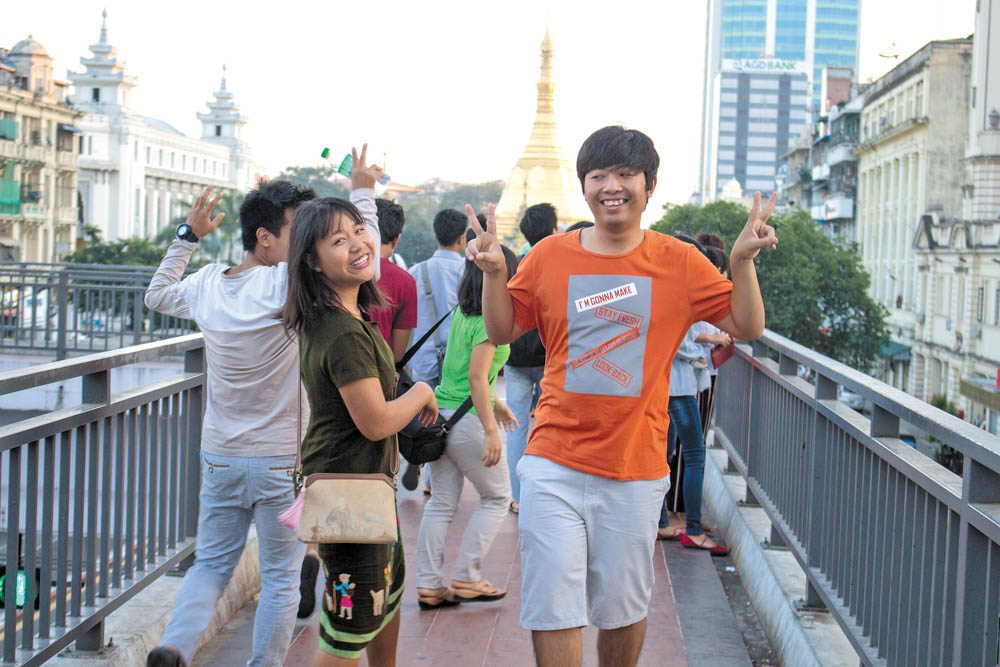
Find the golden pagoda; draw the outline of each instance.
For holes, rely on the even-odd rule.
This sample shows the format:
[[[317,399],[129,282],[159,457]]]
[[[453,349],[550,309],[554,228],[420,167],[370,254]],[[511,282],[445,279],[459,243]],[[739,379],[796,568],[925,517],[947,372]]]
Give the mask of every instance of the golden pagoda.
[[[559,225],[568,225],[583,220],[592,220],[592,214],[585,202],[575,170],[564,156],[557,137],[554,109],[554,84],[552,74],[553,48],[547,25],[541,47],[542,65],[537,87],[538,91],[536,113],[531,133],[525,152],[512,169],[496,209],[498,236],[503,240],[512,241],[520,237],[518,225],[525,209],[535,204],[547,202],[556,207]]]

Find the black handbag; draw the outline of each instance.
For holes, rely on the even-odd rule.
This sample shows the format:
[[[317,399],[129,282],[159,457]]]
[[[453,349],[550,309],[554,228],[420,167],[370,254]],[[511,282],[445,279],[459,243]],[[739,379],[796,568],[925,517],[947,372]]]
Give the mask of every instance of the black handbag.
[[[444,452],[448,432],[472,407],[472,400],[470,395],[447,421],[439,414],[435,423],[424,427],[418,420],[419,415],[413,417],[409,423],[399,432],[397,437],[399,452],[410,463],[416,465],[432,462],[440,458]],[[398,375],[396,395],[400,396],[411,388],[415,383],[405,367],[410,359],[453,311],[454,309],[443,316],[408,350],[396,365]]]

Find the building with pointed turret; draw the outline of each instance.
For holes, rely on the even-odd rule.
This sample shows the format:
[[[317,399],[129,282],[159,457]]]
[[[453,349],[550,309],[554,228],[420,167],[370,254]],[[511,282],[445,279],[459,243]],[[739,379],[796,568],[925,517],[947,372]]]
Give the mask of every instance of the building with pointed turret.
[[[52,59],[43,45],[30,35],[8,50],[0,49],[0,261],[50,262],[68,252],[75,237],[77,218],[76,196],[78,168],[76,123],[81,114],[68,105],[66,95],[69,84],[54,78]]]
[[[188,206],[207,185],[243,191],[252,184],[251,151],[242,134],[248,120],[241,112],[226,84],[224,67],[220,88],[207,105],[210,112],[196,114],[202,125],[202,138],[188,137],[163,120],[141,115],[129,104],[129,94],[138,84],[137,77],[127,72],[126,66],[108,40],[107,15],[104,11],[99,41],[89,47],[93,57],[80,58],[85,71],[68,74],[75,87],[70,102],[85,115],[77,123],[81,130],[79,187],[82,223],[100,229],[103,240],[112,240],[134,236],[150,238],[184,214]]]
[[[559,145],[554,112],[554,82],[552,74],[553,45],[547,28],[541,47],[541,71],[537,86],[538,94],[534,123],[526,149],[511,171],[496,210],[498,236],[505,241],[512,241],[519,237],[518,225],[525,209],[535,204],[547,202],[556,207],[559,225],[568,225],[579,221],[592,219],[592,215],[584,200],[578,178]]]

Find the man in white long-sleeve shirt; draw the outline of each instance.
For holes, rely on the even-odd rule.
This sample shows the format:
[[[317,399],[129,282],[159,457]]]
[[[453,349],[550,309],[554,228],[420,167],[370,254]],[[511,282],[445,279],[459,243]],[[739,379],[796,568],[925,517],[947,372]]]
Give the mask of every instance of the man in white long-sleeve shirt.
[[[298,205],[315,197],[314,190],[299,188],[286,181],[272,181],[249,192],[239,212],[246,258],[237,268],[214,263],[181,280],[197,241],[217,227],[223,215],[211,216],[219,196],[210,201],[211,187],[196,201],[146,291],[146,306],[165,314],[193,319],[203,332],[207,365],[207,399],[201,441],[202,477],[195,563],[185,576],[160,646],[149,653],[147,665],[187,665],[191,658],[242,553],[251,519],[257,524],[262,590],[254,624],[253,655],[248,665],[282,665],[287,652],[299,602],[299,573],[305,548],[276,517],[294,502],[292,475],[296,456],[299,406],[299,358],[297,341],[282,324],[281,313],[287,294],[287,256],[293,218]],[[372,188],[380,169],[365,165],[365,151],[359,160],[355,154],[351,201],[358,207],[377,245],[380,238]]]

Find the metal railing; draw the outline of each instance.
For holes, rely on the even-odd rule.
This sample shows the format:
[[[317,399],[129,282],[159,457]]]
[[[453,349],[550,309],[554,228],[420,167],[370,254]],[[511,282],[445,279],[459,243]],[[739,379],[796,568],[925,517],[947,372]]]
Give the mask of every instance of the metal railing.
[[[160,576],[193,554],[198,512],[200,434],[204,400],[204,351],[200,333],[163,341],[0,374],[0,395],[78,378],[82,384],[82,403],[0,428],[0,455],[6,475],[6,575],[10,583],[16,569],[23,571],[21,588],[8,583],[3,590],[2,662],[38,666],[76,640],[78,649],[94,650],[103,645],[103,619]],[[183,354],[183,373],[145,385],[114,392],[110,370]],[[18,594],[24,604],[18,610]]]
[[[795,556],[809,580],[807,604],[821,603],[832,612],[865,665],[997,665],[1000,616],[1000,439],[904,393],[769,331],[752,348],[752,355],[742,351],[719,370],[714,426],[717,441],[728,451],[730,466],[747,480],[747,504],[759,503],[772,521],[772,529]],[[963,475],[958,476],[899,439],[902,420],[964,455]],[[865,397],[871,406],[870,418],[837,401],[838,384]],[[814,372],[814,382],[798,377],[802,366]]]
[[[148,267],[60,264],[0,263],[0,351],[23,350],[54,352],[57,359],[65,359],[69,353],[86,353],[105,351],[186,334],[198,330],[192,321],[166,316],[150,310],[143,303],[144,292],[155,269]]]

